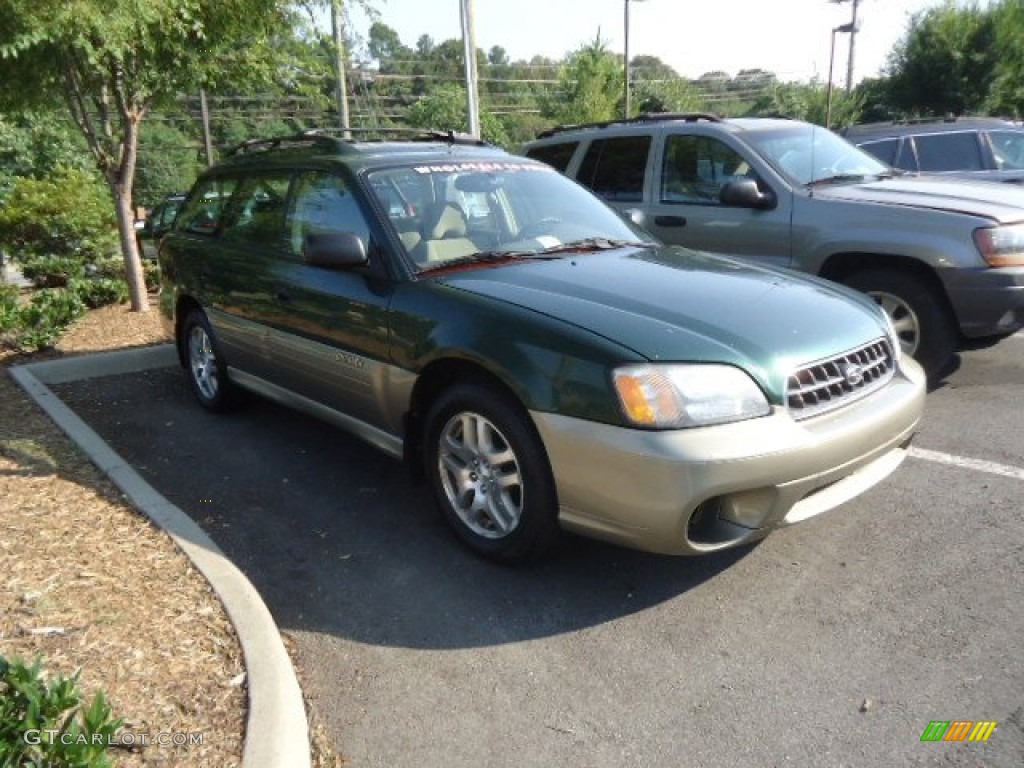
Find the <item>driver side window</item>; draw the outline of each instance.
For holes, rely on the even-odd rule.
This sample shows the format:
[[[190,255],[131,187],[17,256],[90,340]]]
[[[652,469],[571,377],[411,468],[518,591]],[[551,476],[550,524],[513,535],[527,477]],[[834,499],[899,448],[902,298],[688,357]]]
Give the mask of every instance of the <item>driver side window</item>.
[[[758,180],[758,176],[738,153],[717,139],[702,136],[670,135],[666,138],[660,178],[660,202],[670,204],[694,204],[719,205],[722,186],[730,182],[743,179]]]

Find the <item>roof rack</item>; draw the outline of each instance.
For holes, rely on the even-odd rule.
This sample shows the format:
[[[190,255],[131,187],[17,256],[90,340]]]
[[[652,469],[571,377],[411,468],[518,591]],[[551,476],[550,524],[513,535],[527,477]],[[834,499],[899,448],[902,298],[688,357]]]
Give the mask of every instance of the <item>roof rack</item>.
[[[696,122],[701,120],[711,122],[722,122],[722,118],[712,113],[690,112],[664,112],[662,113],[644,113],[636,117],[589,123],[559,125],[541,132],[537,134],[537,138],[546,138],[564,132],[583,129],[600,128],[623,125],[640,124],[667,121],[675,121]]]
[[[370,128],[330,129],[317,128],[286,136],[250,139],[228,150],[227,157],[267,151],[286,147],[309,146],[321,145],[327,151],[346,151],[357,141],[384,141],[389,139],[400,138],[408,141],[431,142],[445,142],[453,145],[476,146],[489,146],[486,142],[468,134],[449,131],[397,128]]]
[[[351,142],[356,137],[362,141],[382,141],[392,138],[398,138],[410,141],[436,141],[459,145],[478,146],[487,146],[487,142],[469,134],[448,130],[384,127],[362,128],[339,129],[335,128],[313,129],[304,132],[304,135],[322,136],[336,138],[341,138]]]

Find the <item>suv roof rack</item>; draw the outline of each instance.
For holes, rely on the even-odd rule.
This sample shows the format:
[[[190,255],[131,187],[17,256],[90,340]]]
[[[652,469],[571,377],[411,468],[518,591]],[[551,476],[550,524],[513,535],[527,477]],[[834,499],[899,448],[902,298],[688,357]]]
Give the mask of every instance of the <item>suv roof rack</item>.
[[[722,122],[722,118],[712,113],[690,112],[664,112],[662,113],[644,113],[632,118],[625,118],[613,120],[587,123],[559,125],[541,132],[537,134],[537,138],[546,138],[564,132],[583,129],[602,128],[613,126],[649,123],[665,121],[676,121],[695,122],[703,120],[710,122]]]
[[[326,150],[344,152],[350,150],[357,141],[366,142],[380,142],[392,139],[400,139],[416,142],[445,142],[453,145],[474,146],[489,146],[485,141],[468,134],[450,131],[384,127],[386,128],[310,129],[293,135],[246,140],[227,151],[228,157],[272,150],[286,147],[313,146],[321,145]]]

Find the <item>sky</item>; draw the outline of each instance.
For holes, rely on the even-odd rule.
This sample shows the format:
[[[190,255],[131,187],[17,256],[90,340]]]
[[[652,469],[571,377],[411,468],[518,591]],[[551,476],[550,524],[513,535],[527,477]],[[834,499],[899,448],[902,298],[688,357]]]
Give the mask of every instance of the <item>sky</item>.
[[[852,0],[837,3],[826,0],[629,0],[629,55],[655,55],[683,76],[694,79],[710,71],[724,71],[733,76],[743,69],[766,69],[783,81],[827,80],[832,29],[851,20]],[[624,46],[624,0],[474,0],[477,47],[486,51],[496,45],[504,48],[512,60],[528,59],[537,54],[557,59],[602,35],[610,50],[621,54]],[[861,0],[858,7],[859,31],[856,37],[854,81],[879,75],[891,50],[905,32],[911,14],[941,4],[942,0]],[[381,21],[397,31],[404,44],[411,47],[425,33],[438,42],[461,37],[460,0],[368,0],[380,13]],[[836,34],[834,83],[845,83],[849,35]],[[349,0],[354,27],[365,38],[368,23],[354,1]]]

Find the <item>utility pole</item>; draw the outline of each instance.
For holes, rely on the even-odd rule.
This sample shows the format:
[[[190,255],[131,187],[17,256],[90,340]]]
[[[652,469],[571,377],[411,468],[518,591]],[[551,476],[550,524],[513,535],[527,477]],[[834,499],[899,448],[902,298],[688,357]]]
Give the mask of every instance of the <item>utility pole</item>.
[[[211,136],[210,119],[205,88],[200,88],[200,110],[203,132],[204,144],[207,167],[213,166],[214,162],[213,148]]]
[[[350,136],[349,130],[350,126],[345,69],[345,50],[342,32],[343,0],[331,0],[331,13],[336,81],[335,96],[340,118],[340,126],[346,139]]]
[[[464,53],[467,100],[467,112],[469,133],[475,137],[480,138],[481,132],[479,113],[478,86],[478,77],[476,55],[475,28],[473,0],[461,0],[461,18]]]
[[[853,85],[853,78],[855,59],[855,45],[856,35],[858,31],[857,13],[859,4],[861,0],[830,0],[830,2],[837,4],[848,2],[852,2],[852,13],[849,25],[850,30],[849,35],[849,47],[847,67],[846,87],[846,91],[851,92]]]

